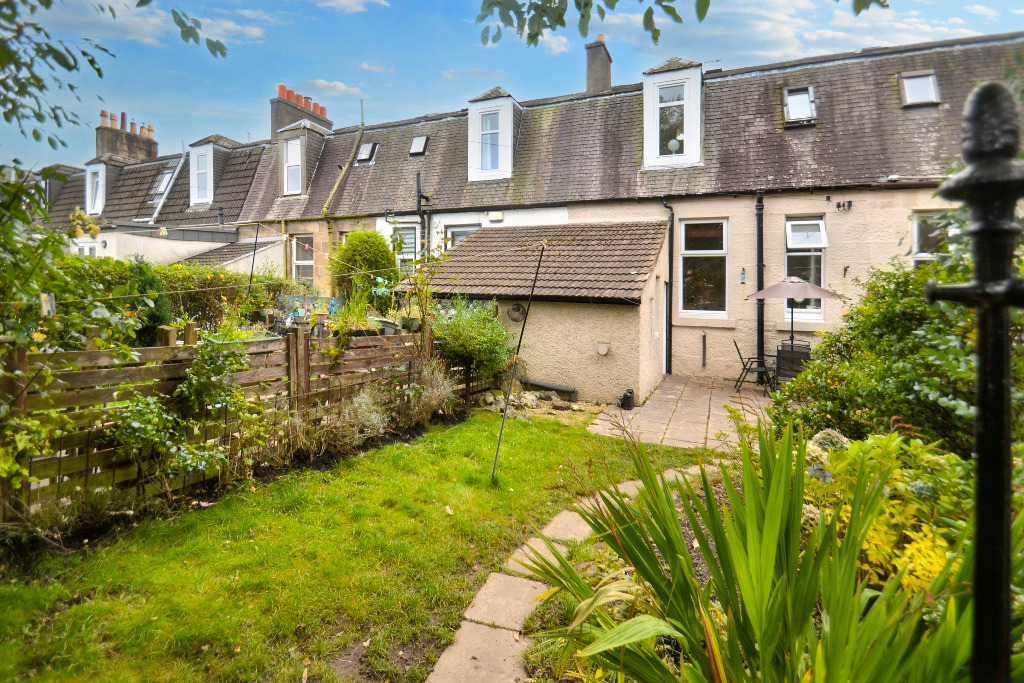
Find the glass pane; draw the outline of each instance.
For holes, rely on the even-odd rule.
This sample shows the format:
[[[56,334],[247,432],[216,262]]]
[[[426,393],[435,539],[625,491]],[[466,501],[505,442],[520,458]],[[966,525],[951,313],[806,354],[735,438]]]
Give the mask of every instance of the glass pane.
[[[799,277],[812,284],[822,286],[822,252],[809,252],[805,253],[787,253],[787,276],[794,276]],[[787,306],[799,310],[821,310],[821,299],[787,299]]]
[[[789,224],[789,248],[816,248],[824,246],[824,242],[822,238],[822,225],[818,222],[810,222],[806,223],[793,223]]]
[[[314,276],[314,266],[311,264],[296,264],[294,267],[294,279],[301,280],[312,281]]]
[[[684,227],[684,243],[683,250],[688,251],[719,251],[724,250],[724,227],[722,223],[686,223]]]
[[[313,241],[314,239],[312,235],[301,235],[295,237],[294,252],[294,263],[307,262],[311,262],[314,260]]]
[[[475,232],[476,228],[461,228],[459,229],[451,230],[449,234],[451,247],[457,244],[470,235]]]
[[[921,102],[932,102],[936,101],[934,86],[934,75],[930,75],[917,76],[905,78],[903,80],[906,96],[906,102],[909,104]]]
[[[300,163],[300,141],[297,139],[292,139],[287,142],[286,147],[286,164],[296,164]]]
[[[401,236],[402,244],[400,252],[401,257],[410,258],[414,258],[416,254],[416,228],[399,228],[397,233]]]
[[[498,155],[498,133],[488,133],[481,136],[481,170],[496,170],[499,168]]]
[[[660,107],[659,114],[659,122],[660,136],[659,155],[684,154],[684,116],[685,106],[681,105]]]
[[[918,216],[915,222],[917,233],[917,248],[915,253],[919,253],[932,254],[937,252],[944,239],[944,236],[939,228],[932,224],[929,217],[923,216]]]
[[[157,195],[162,195],[166,190],[169,184],[171,177],[172,173],[169,171],[162,174],[159,183],[157,190]]]
[[[197,174],[196,179],[197,185],[197,199],[202,200],[207,199],[207,172],[202,172]]]
[[[481,132],[498,131],[498,113],[489,113],[481,116]]]
[[[787,91],[788,113],[788,120],[799,120],[812,118],[811,101],[808,89],[800,89]]]
[[[292,166],[288,166],[286,170],[286,192],[297,192],[300,190],[301,176],[301,168],[297,165]]]
[[[427,140],[427,136],[415,136],[412,141],[409,154],[421,154],[424,152]]]
[[[364,143],[360,145],[357,157],[357,161],[366,161],[372,158],[374,150],[374,143]]]
[[[726,297],[726,282],[725,278],[726,264],[726,256],[687,256],[683,258],[682,271],[682,297],[684,310],[725,311]]]
[[[685,84],[684,84],[659,88],[659,103],[676,102],[683,102],[685,99]]]
[[[196,157],[196,168],[197,172],[205,172],[207,169],[207,156],[204,152],[204,154],[198,154]]]

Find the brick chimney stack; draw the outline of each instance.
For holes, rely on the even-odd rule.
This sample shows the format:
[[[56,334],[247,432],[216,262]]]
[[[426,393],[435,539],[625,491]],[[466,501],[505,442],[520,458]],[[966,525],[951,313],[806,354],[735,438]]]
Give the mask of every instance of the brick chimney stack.
[[[110,154],[137,161],[151,160],[158,156],[158,145],[153,138],[151,125],[139,127],[133,121],[128,128],[127,112],[121,112],[119,127],[117,113],[102,110],[100,114],[100,124],[96,129],[96,157]]]
[[[334,126],[328,118],[326,108],[314,102],[311,97],[301,95],[283,85],[278,85],[277,97],[270,100],[271,108],[271,140],[276,141],[280,129],[303,119],[307,119],[330,130]]]
[[[587,55],[587,84],[586,93],[593,93],[602,92],[611,89],[611,78],[610,67],[612,59],[604,41],[604,34],[599,34],[596,41],[586,45]]]

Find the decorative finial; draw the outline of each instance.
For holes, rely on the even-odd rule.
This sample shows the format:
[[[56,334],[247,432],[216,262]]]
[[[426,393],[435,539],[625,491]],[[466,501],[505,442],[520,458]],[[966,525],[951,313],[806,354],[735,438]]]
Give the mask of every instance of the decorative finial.
[[[1020,143],[1019,116],[1014,98],[1006,87],[998,83],[988,82],[975,89],[971,94],[965,104],[963,125],[962,156],[967,163],[974,163],[987,159],[1011,159],[1015,157]]]

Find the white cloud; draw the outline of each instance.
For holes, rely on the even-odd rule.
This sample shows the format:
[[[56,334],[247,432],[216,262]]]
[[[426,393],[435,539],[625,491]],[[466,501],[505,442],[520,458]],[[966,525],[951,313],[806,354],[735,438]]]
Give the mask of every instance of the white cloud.
[[[216,19],[202,18],[202,32],[212,37],[223,39],[232,38],[242,38],[247,39],[251,42],[258,42],[266,35],[263,27],[251,24],[247,25],[241,24],[229,19]]]
[[[994,18],[999,17],[1000,13],[999,11],[984,5],[968,5],[963,8],[969,12],[976,15]]]
[[[389,3],[385,0],[316,0],[316,4],[320,7],[335,9],[347,13],[352,13],[366,11],[368,4],[373,4],[385,7],[390,7]]]
[[[315,79],[307,83],[307,87],[311,88],[324,95],[331,96],[340,96],[351,95],[360,97],[369,98],[357,87],[353,86],[349,86],[339,81],[329,81],[321,79]]]
[[[507,71],[500,69],[493,69],[470,68],[465,70],[444,70],[440,73],[445,80],[457,80],[463,78],[468,78],[495,81],[507,80],[508,76]]]
[[[948,20],[948,24],[949,23],[953,25],[965,25],[967,22],[957,17],[953,17]]]
[[[216,12],[227,14],[234,14],[250,20],[258,21],[268,25],[280,23],[277,18],[262,10],[254,9],[237,9],[231,10],[221,9],[217,9]]]
[[[129,40],[148,45],[158,46],[162,45],[162,39],[175,27],[169,14],[151,6],[140,8],[128,5],[116,8],[116,18],[107,12],[101,12],[96,9],[106,5],[95,5],[89,0],[67,0],[46,14],[46,28],[53,33],[65,33],[102,42],[114,40]]]
[[[378,73],[394,73],[395,70],[393,66],[388,66],[372,64],[365,61],[361,63],[359,68],[363,70]]]
[[[1014,14],[1023,15],[1024,15],[1024,9],[1014,9],[1010,11]]]
[[[557,55],[569,52],[571,44],[569,40],[566,36],[553,34],[548,31],[544,31],[539,39],[538,44],[547,50],[551,55]]]

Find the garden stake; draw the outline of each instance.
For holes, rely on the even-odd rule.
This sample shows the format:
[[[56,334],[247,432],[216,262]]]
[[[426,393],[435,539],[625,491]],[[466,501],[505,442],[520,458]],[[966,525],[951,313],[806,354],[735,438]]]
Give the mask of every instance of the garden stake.
[[[506,391],[504,405],[502,411],[502,418],[492,471],[492,484],[497,484],[496,471],[503,433],[508,410],[508,406],[512,385],[515,379],[516,368],[519,354],[537,280],[546,244],[546,240],[541,240],[541,246],[534,278],[532,283],[522,327],[514,358],[508,387]],[[469,378],[468,367],[466,371],[468,386]]]
[[[964,109],[962,155],[968,166],[945,181],[938,193],[946,199],[963,201],[971,210],[972,222],[968,230],[972,240],[974,282],[941,286],[929,281],[926,291],[927,301],[948,300],[976,308],[976,413],[974,431],[974,457],[976,464],[976,547],[973,586],[974,607],[971,678],[974,683],[1011,683],[1011,566],[1012,436],[1010,307],[1024,307],[1024,281],[1013,279],[1013,258],[1020,227],[1013,221],[1016,202],[1024,193],[1024,165],[1014,159],[1020,144],[1019,118],[1013,96],[1004,86],[989,82],[971,92]]]

